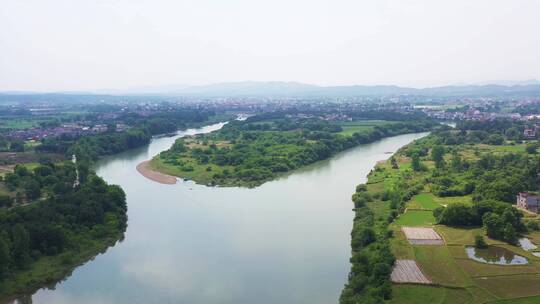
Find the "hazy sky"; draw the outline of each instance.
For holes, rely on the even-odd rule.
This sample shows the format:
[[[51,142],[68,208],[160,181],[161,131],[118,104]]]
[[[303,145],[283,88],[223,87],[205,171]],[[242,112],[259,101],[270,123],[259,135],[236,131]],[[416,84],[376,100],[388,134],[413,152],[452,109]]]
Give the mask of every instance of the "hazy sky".
[[[394,84],[420,87],[454,83],[468,83],[499,79],[516,80],[540,78],[540,1],[536,0],[199,0],[0,0],[0,90],[81,90],[177,84],[200,84],[229,81],[258,80],[298,81],[323,85],[350,84]]]

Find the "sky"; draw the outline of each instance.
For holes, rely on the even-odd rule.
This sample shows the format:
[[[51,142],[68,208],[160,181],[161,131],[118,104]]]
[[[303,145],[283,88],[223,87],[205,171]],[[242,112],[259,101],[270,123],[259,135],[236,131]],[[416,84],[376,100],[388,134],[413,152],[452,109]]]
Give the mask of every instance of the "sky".
[[[177,84],[196,85],[220,82],[249,81],[295,81],[321,85],[362,85],[389,84],[417,87],[424,87],[462,83],[476,83],[502,79],[507,80],[540,79],[540,0],[228,0],[0,0],[0,91],[70,91],[133,88]]]

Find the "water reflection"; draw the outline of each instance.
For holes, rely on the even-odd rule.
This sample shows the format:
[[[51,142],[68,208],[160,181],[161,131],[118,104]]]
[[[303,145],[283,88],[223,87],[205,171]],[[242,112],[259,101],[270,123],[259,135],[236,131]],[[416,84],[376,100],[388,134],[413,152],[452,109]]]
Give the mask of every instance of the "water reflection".
[[[350,197],[357,183],[365,182],[367,175],[376,162],[391,157],[384,152],[392,151],[428,133],[402,135],[351,149],[334,157],[253,189],[198,186],[191,181],[181,181],[174,185],[157,184],[139,175],[135,168],[137,164],[170,147],[178,136],[217,129],[220,125],[207,128],[180,133],[174,137],[155,138],[148,147],[105,159],[97,165],[97,172],[109,182],[121,185],[127,194],[129,223],[124,242],[110,249],[107,253],[76,269],[69,279],[56,286],[56,290],[42,289],[32,296],[34,303],[187,303],[193,304],[280,303],[336,303],[350,268],[350,233],[353,215]]]
[[[534,250],[538,248],[530,239],[526,238],[520,238],[519,241],[520,247],[525,250],[528,251]]]
[[[84,260],[76,261],[76,263],[62,274],[63,276],[62,278],[57,280],[53,280],[47,283],[40,287],[50,290],[55,290],[57,285],[61,283],[70,278],[76,268],[80,267],[86,263],[93,261],[97,256],[101,255],[106,253],[108,249],[122,242],[124,238],[125,228],[116,240],[111,240],[106,244],[104,244],[104,248],[99,251],[100,252],[95,252],[95,255],[91,257]],[[36,288],[31,293],[17,296],[10,299],[6,300],[6,303],[15,304],[30,304],[34,303],[32,293],[36,292],[40,288]]]
[[[465,249],[469,258],[479,262],[490,264],[503,265],[520,265],[529,264],[526,258],[522,256],[518,255],[511,251],[505,248],[494,246],[488,246],[488,248],[482,249],[476,248],[472,246],[467,246]]]

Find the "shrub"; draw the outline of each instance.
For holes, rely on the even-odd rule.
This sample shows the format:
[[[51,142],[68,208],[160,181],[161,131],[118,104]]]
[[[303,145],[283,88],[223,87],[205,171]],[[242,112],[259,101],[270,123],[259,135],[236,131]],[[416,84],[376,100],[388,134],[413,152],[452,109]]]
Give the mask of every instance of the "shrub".
[[[538,222],[533,220],[529,221],[528,221],[526,225],[527,229],[531,231],[538,231],[540,230],[540,226]]]
[[[360,184],[356,186],[356,192],[366,192],[367,190],[367,185],[365,184]]]
[[[485,241],[483,236],[481,235],[476,235],[475,238],[475,247],[481,249],[487,248],[487,243]]]
[[[368,245],[372,243],[376,240],[376,236],[374,231],[370,228],[366,227],[361,227],[363,228],[358,229],[356,233],[353,234],[351,245],[352,245],[353,250],[359,250]]]
[[[451,226],[470,226],[478,224],[476,215],[472,207],[462,203],[451,204],[443,209],[441,213],[439,209],[437,212],[438,217],[436,217],[439,223]],[[434,215],[435,217],[435,210]]]
[[[190,172],[194,171],[194,167],[190,165],[186,165],[182,167],[181,166],[181,170],[186,172]]]
[[[540,144],[537,142],[531,142],[526,145],[526,152],[530,154],[536,154],[537,152],[537,150],[540,146]]]
[[[388,201],[390,199],[391,195],[390,191],[386,190],[382,192],[380,198],[383,201]]]

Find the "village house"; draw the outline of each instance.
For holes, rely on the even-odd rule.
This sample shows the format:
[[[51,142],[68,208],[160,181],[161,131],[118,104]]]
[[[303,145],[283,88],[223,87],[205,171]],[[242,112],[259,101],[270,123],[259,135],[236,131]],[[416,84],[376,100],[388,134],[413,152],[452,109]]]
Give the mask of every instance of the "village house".
[[[536,126],[533,128],[525,128],[523,132],[523,135],[525,139],[532,139],[536,138]]]
[[[98,124],[96,125],[92,128],[92,132],[93,131],[97,133],[102,133],[107,131],[108,129],[107,125],[102,124]]]
[[[526,192],[520,192],[517,196],[517,202],[516,200],[517,206],[518,208],[530,211],[537,213],[539,213],[540,209],[540,195],[538,195]]]
[[[116,132],[122,132],[128,129],[128,126],[125,124],[121,123],[117,123],[116,126]]]
[[[535,139],[536,137],[536,131],[538,130],[538,126],[537,125],[533,125],[535,126],[531,128],[527,127],[526,126],[524,131],[523,129],[523,137],[525,137],[525,139]]]

